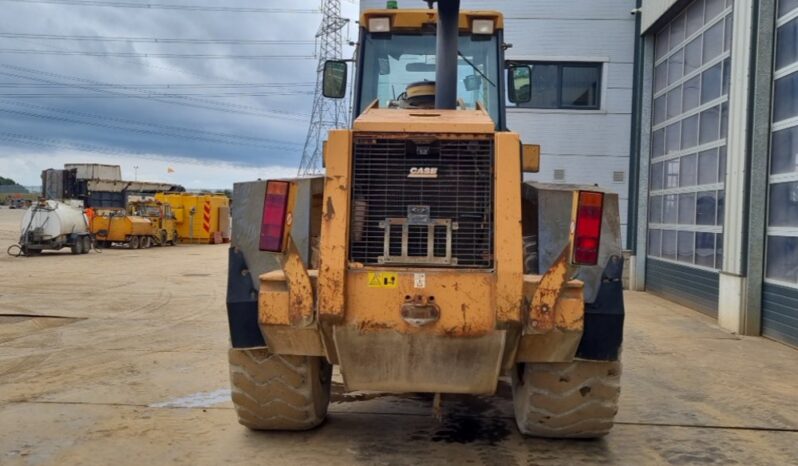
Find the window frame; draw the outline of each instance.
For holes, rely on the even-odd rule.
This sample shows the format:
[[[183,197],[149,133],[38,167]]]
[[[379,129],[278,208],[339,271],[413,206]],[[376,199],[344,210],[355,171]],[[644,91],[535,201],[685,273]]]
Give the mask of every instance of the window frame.
[[[769,276],[770,256],[772,245],[771,238],[793,238],[798,237],[798,226],[771,226],[774,208],[773,191],[774,186],[794,183],[798,182],[798,171],[773,174],[771,170],[773,166],[774,136],[777,132],[790,130],[798,127],[798,115],[794,115],[788,118],[776,121],[775,109],[776,93],[776,82],[782,79],[788,79],[798,71],[798,60],[785,64],[778,68],[775,58],[779,45],[779,32],[781,28],[787,25],[798,17],[798,7],[794,6],[791,10],[784,11],[782,15],[777,18],[774,34],[774,55],[771,97],[770,148],[769,146],[768,166],[767,209],[765,246],[764,251],[764,282],[794,289],[798,289],[798,282],[786,280]]]
[[[693,0],[657,31],[653,31],[655,54],[652,65],[650,138],[651,148],[649,154],[650,178],[661,168],[663,179],[655,190],[652,177],[648,182],[648,203],[662,202],[661,217],[649,215],[647,221],[647,237],[660,237],[660,251],[646,250],[646,259],[673,263],[678,265],[717,273],[722,267],[725,208],[725,184],[729,91],[725,81],[731,62],[731,54],[729,36],[733,35],[734,6],[732,1],[719,2],[717,11],[707,14],[703,0]],[[709,152],[714,153],[715,182],[700,179],[700,157]],[[699,203],[703,197],[714,198],[714,223],[699,223],[702,212]],[[714,254],[711,260],[705,253],[702,261],[707,264],[699,264],[699,233],[706,240],[710,234],[714,236]],[[711,73],[718,66],[720,71],[719,96],[713,94],[707,99],[703,94],[712,88],[704,86],[713,82],[704,80],[715,76]],[[681,196],[695,196],[695,203],[688,206],[692,223],[681,223]],[[693,157],[697,156],[693,164],[695,180],[682,185],[682,165]],[[681,242],[680,233],[683,238],[692,237],[692,261],[685,260],[679,253]],[[664,250],[666,233],[675,237],[676,257],[669,257]],[[686,54],[689,47],[700,47],[699,58],[694,67],[688,67]],[[708,36],[719,40],[709,41],[718,51],[705,56],[707,34],[711,31],[720,32],[720,37]],[[669,163],[679,167],[675,185],[669,187],[667,180]],[[685,110],[685,88],[695,92],[694,103]],[[675,218],[666,217],[666,204],[670,196],[676,204],[670,208]],[[702,129],[709,122],[712,136],[702,142]],[[701,22],[694,21],[692,30],[685,29],[690,13],[696,19],[700,14]],[[685,139],[684,128],[692,129],[695,123],[697,134]],[[680,71],[678,77],[671,78],[670,67],[675,64]],[[669,147],[669,134],[675,137],[673,148]],[[670,34],[674,24],[678,27],[676,35]],[[672,103],[678,110],[671,114]],[[710,120],[715,111],[717,121]],[[655,79],[659,72],[660,82]],[[671,102],[672,95],[678,97]],[[687,87],[689,83],[697,88]]]
[[[531,102],[519,103],[509,103],[507,109],[516,109],[546,111],[573,111],[577,112],[590,111],[594,112],[602,110],[603,104],[605,77],[605,61],[593,60],[573,60],[524,59],[520,60],[508,60],[508,64],[525,66],[524,65],[533,67],[537,65],[546,66],[557,66],[556,90],[557,104],[555,107],[546,107],[532,106]],[[598,79],[596,89],[596,105],[582,106],[563,105],[563,69],[566,67],[587,68],[597,69],[598,73]]]

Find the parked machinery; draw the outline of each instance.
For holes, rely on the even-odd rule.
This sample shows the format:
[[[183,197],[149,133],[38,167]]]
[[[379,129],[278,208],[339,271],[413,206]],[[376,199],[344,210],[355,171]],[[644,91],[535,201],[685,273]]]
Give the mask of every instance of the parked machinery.
[[[530,101],[531,68],[504,62],[503,15],[492,11],[459,11],[459,0],[437,0],[437,10],[370,10],[361,15],[352,129],[331,130],[324,149],[325,177],[239,183],[235,185],[232,246],[230,250],[227,303],[232,348],[229,357],[233,401],[240,423],[253,429],[308,429],[320,424],[326,416],[331,387],[331,366],[339,364],[346,389],[408,392],[494,394],[501,376],[511,377],[516,423],[523,434],[550,437],[598,437],[609,433],[617,411],[621,373],[620,354],[624,315],[618,195],[598,188],[523,182],[524,172],[538,171],[539,147],[522,145],[518,134],[507,130],[504,103]],[[348,64],[333,60],[325,65],[323,88],[326,97],[344,97]]]
[[[203,244],[229,242],[230,236],[230,202],[227,196],[215,194],[169,193],[159,193],[155,195],[156,201],[170,204],[176,219],[179,240],[183,242]]]
[[[129,249],[148,248],[156,243],[156,239],[160,233],[151,219],[135,215],[130,215],[122,208],[108,208],[106,209],[96,209],[91,224],[91,231],[100,247],[109,247],[115,244],[125,244]]]
[[[179,239],[176,220],[170,204],[152,200],[148,201],[137,201],[129,203],[128,210],[130,214],[142,217],[148,218],[151,222],[155,231],[153,237],[154,244],[159,246],[174,245],[178,243]]]
[[[19,248],[18,255],[37,255],[44,250],[59,250],[65,247],[70,247],[72,254],[85,254],[91,249],[91,238],[87,219],[83,212],[82,208],[51,200],[42,200],[30,206],[22,218],[19,244],[8,249],[12,255],[12,248]]]

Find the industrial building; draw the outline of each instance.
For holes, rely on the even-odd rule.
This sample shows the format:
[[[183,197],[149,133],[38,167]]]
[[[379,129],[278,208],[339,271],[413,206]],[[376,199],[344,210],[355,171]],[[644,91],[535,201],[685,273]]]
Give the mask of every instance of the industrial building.
[[[524,141],[542,145],[541,173],[529,178],[546,182],[600,184],[620,194],[622,220],[627,232],[625,247],[630,251],[630,288],[654,293],[713,317],[727,330],[749,335],[762,335],[798,346],[798,44],[798,0],[577,0],[569,2],[509,0],[490,1],[462,0],[463,9],[500,9],[505,15],[506,60],[533,65],[533,99],[519,107],[508,103],[508,127],[520,133]],[[361,10],[386,7],[384,0],[363,0]]]
[[[763,335],[798,346],[798,18],[798,0],[645,0],[640,11],[637,86],[634,124],[639,165],[632,287],[655,293],[717,318],[721,327],[747,335]]]

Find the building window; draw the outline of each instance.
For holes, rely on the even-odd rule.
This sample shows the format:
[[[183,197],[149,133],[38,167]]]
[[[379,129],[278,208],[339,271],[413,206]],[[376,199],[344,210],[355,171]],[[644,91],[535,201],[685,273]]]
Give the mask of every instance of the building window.
[[[524,103],[520,103],[515,106],[521,108],[584,110],[598,110],[600,106],[600,99],[603,63],[573,62],[536,62],[517,62],[530,66],[532,73],[532,84],[531,101]]]
[[[768,230],[766,262],[766,278],[770,281],[798,287],[798,53],[796,49],[796,39],[798,39],[798,0],[779,0],[776,40],[776,59],[774,65],[774,87],[770,164]]]
[[[654,48],[655,52],[651,141],[651,157],[649,213],[649,237],[653,242],[647,256],[710,269],[720,269],[722,260],[722,241],[725,199],[726,141],[728,114],[728,95],[731,70],[730,49],[732,29],[732,2],[724,0],[696,0],[689,4],[669,23],[656,33]]]

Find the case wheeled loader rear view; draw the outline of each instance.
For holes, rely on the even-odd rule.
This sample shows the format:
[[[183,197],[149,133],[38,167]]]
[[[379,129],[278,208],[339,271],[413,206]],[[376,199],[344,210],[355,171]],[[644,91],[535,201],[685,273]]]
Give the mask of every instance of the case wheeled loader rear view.
[[[618,195],[598,188],[524,182],[524,174],[538,172],[540,147],[522,144],[518,134],[507,129],[504,102],[530,100],[531,70],[526,66],[504,62],[503,15],[493,11],[460,11],[458,0],[439,0],[436,9],[368,10],[361,17],[353,100],[354,114],[352,128],[331,131],[324,150],[325,176],[240,183],[235,186],[227,302],[231,342],[229,357],[233,401],[241,424],[256,430],[301,430],[322,424],[329,405],[332,367],[338,364],[346,390],[474,394],[494,394],[501,377],[511,378],[516,422],[521,433],[545,437],[600,437],[610,432],[617,409],[621,372],[620,356],[624,313],[621,277],[623,268]],[[328,98],[342,97],[347,86],[347,62],[334,60],[325,65],[323,89]]]

